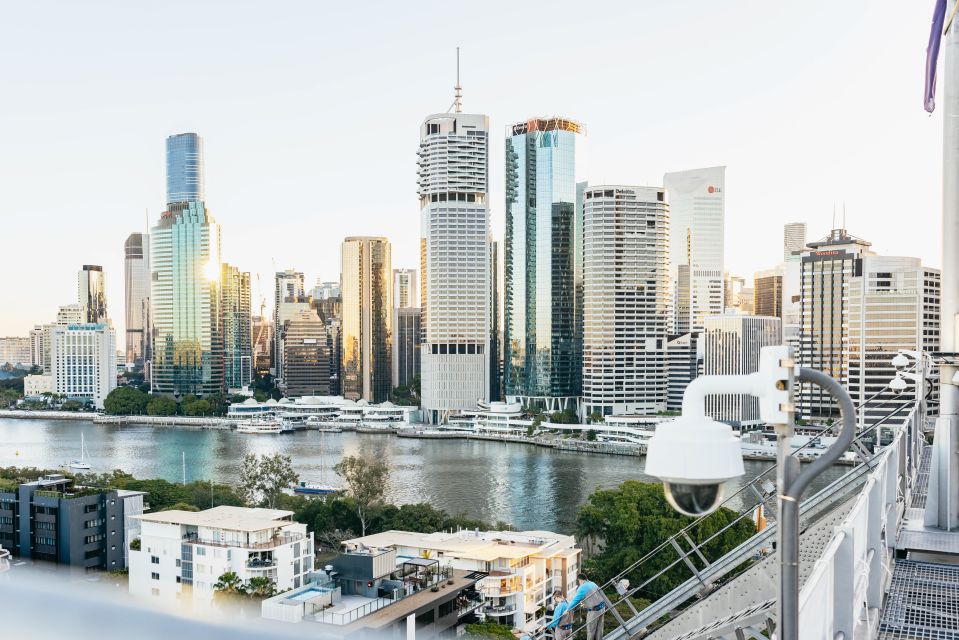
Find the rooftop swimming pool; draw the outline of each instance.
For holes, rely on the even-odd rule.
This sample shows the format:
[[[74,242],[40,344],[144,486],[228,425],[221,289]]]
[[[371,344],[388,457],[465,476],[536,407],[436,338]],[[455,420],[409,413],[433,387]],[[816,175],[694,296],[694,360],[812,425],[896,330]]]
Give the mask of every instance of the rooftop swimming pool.
[[[312,587],[290,597],[287,599],[298,601],[306,601],[323,594],[328,593],[334,589],[327,587]]]

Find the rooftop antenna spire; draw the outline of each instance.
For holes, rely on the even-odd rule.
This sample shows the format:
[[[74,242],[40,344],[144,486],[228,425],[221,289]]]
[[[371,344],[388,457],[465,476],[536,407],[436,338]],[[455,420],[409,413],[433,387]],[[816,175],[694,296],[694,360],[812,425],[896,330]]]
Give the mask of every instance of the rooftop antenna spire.
[[[454,113],[461,113],[462,109],[462,88],[460,82],[460,48],[456,47],[456,79],[454,105]]]
[[[842,225],[842,227],[845,231],[846,227],[846,208],[845,201],[843,201]]]

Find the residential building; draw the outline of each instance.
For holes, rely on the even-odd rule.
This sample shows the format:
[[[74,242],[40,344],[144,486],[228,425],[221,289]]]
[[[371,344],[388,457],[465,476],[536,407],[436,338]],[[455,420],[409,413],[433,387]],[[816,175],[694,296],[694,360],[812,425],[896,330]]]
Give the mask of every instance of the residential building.
[[[166,156],[167,204],[195,201],[204,201],[204,155],[202,138],[197,134],[192,132],[172,135],[166,139]]]
[[[905,411],[916,402],[913,392],[897,394],[888,389],[888,384],[897,374],[891,362],[899,350],[939,352],[941,280],[940,271],[922,266],[919,258],[879,256],[863,256],[861,272],[850,280],[848,296],[848,372],[845,385],[857,407],[862,407],[857,413],[858,427],[864,430],[892,413]],[[938,386],[931,383],[929,404],[936,405],[938,400]]]
[[[420,218],[420,290],[422,344],[421,349],[422,391],[421,402],[425,418],[430,422],[443,423],[452,415],[489,400],[491,383],[490,364],[491,298],[489,228],[489,117],[481,114],[463,114],[459,107],[452,113],[432,114],[420,126],[417,178]]]
[[[151,284],[150,280],[149,235],[142,233],[132,233],[127,237],[124,247],[125,260],[124,267],[125,303],[125,337],[126,361],[136,368],[142,368],[145,360],[145,341],[150,328],[147,324],[150,292]]]
[[[42,368],[45,373],[52,373],[52,365],[51,361],[52,355],[53,333],[55,326],[64,326],[70,324],[79,324],[84,322],[86,315],[84,307],[78,304],[63,305],[59,307],[56,319],[53,323],[42,325],[43,334],[42,338],[39,342],[43,351],[42,358]]]
[[[849,285],[854,278],[862,274],[862,258],[872,254],[869,242],[853,237],[844,229],[834,229],[823,239],[808,243],[800,262],[801,301],[798,362],[801,366],[820,370],[843,384],[847,384],[848,362]],[[798,413],[805,418],[830,418],[838,414],[838,407],[830,393],[815,385],[800,384],[798,398]]]
[[[305,297],[303,273],[290,269],[286,270],[275,274],[274,311],[273,325],[274,329],[273,362],[273,373],[276,378],[282,379],[282,355],[283,349],[282,344],[283,328],[284,322],[297,313],[305,309],[299,302]],[[293,307],[287,307],[286,304],[293,304]]]
[[[753,313],[758,316],[766,316],[783,318],[783,265],[776,268],[757,272],[754,276],[753,303]]]
[[[688,333],[669,337],[667,344],[668,372],[667,412],[679,412],[682,407],[682,402],[685,391],[690,382],[701,374],[702,364],[702,354],[700,350],[699,333]]]
[[[250,272],[240,272],[237,267],[224,263],[221,267],[221,322],[224,351],[224,385],[226,389],[240,389],[251,384],[253,375],[251,296]]]
[[[549,411],[576,409],[582,390],[582,314],[577,294],[582,279],[581,234],[575,177],[576,138],[585,131],[584,126],[567,118],[534,118],[512,126],[506,141],[506,221],[504,267],[505,287],[504,372],[505,394],[508,400],[541,407]]]
[[[33,355],[30,337],[8,336],[10,337],[0,337],[0,363],[13,365],[20,364],[29,365],[32,361]]]
[[[394,309],[393,352],[393,376],[392,383],[393,387],[408,387],[413,384],[414,378],[421,375],[421,327],[420,323],[421,315],[420,307],[398,307]]]
[[[670,245],[670,263],[673,274],[675,297],[675,333],[684,333],[690,330],[702,330],[704,317],[723,313],[725,182],[725,167],[719,166],[664,174],[664,182],[670,207],[671,226]]]
[[[801,255],[806,246],[807,232],[807,225],[803,221],[784,224],[784,261],[789,261]]]
[[[40,396],[47,393],[53,393],[55,389],[53,381],[53,376],[49,374],[41,374],[37,375],[28,375],[24,377],[24,398]]]
[[[78,292],[77,296],[78,302],[83,308],[84,317],[82,322],[89,323],[99,323],[106,322],[108,317],[107,310],[105,277],[102,267],[98,265],[83,265],[78,274]]]
[[[576,589],[575,577],[580,567],[580,550],[571,536],[544,531],[493,531],[461,530],[457,532],[439,532],[428,534],[393,530],[345,541],[346,549],[361,547],[394,550],[399,557],[430,558],[455,570],[474,571],[488,574],[478,584],[487,601],[483,611],[487,620],[531,631],[541,626],[545,620],[545,606],[554,589],[570,594]]]
[[[312,533],[308,533],[306,525],[292,521],[293,512],[273,509],[219,506],[199,512],[171,510],[137,516],[141,526],[139,549],[129,552],[129,591],[135,596],[155,598],[159,601],[173,603],[182,595],[191,597],[195,604],[209,604],[213,600],[214,585],[223,573],[234,572],[243,583],[254,577],[266,577],[273,581],[277,590],[282,591],[301,587],[314,567]]]
[[[202,201],[192,201],[171,203],[151,231],[151,320],[153,325],[151,384],[155,391],[167,394],[204,395],[222,392],[224,388],[223,340],[221,321],[221,263],[220,228]]]
[[[121,570],[127,567],[127,551],[129,544],[139,533],[134,517],[144,513],[143,492],[76,486],[74,479],[53,473],[32,482],[10,485],[0,485],[0,546],[12,552],[13,556],[31,560],[70,566],[89,571],[106,571]]]
[[[340,298],[340,285],[339,281],[322,281],[318,278],[312,294],[314,300],[323,300],[331,298]]]
[[[252,327],[254,343],[253,344],[253,364],[255,372],[260,375],[265,375],[269,374],[272,364],[272,353],[274,342],[274,328],[272,322],[264,316],[254,317]]]
[[[742,375],[758,371],[760,352],[763,347],[780,344],[782,333],[780,318],[751,316],[736,314],[726,314],[719,316],[707,316],[704,320],[704,331],[702,335],[704,375]],[[761,424],[758,399],[754,396],[742,394],[710,395],[706,399],[706,415],[737,427],[747,427]]]
[[[670,328],[669,211],[663,187],[607,185],[589,185],[585,191],[583,201],[583,334],[582,392],[583,415],[651,414],[665,411],[667,403],[668,373],[667,342]]]
[[[342,244],[341,254],[342,334],[341,387],[343,396],[352,400],[364,399],[369,402],[382,402],[389,399],[392,388],[392,283],[391,248],[388,239],[380,237],[347,237]]]
[[[45,334],[43,325],[36,325],[29,333],[31,355],[30,364],[43,370],[45,348],[44,347]]]
[[[111,325],[101,323],[85,323],[81,324],[59,325],[54,328],[51,358],[54,391],[71,399],[92,403],[99,409],[103,409],[103,403],[107,396],[117,385],[116,345],[115,332]]]
[[[394,309],[402,308],[419,307],[417,292],[418,285],[416,269],[393,269],[393,295]]]
[[[311,308],[300,312],[287,322],[284,341],[284,367],[283,378],[287,397],[330,395],[330,349],[328,345],[326,324],[322,321],[315,310]]]

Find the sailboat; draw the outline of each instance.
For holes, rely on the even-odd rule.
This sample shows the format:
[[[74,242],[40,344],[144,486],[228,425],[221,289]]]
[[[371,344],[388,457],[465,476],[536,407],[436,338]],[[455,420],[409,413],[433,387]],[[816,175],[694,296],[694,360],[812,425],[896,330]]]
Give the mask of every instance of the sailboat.
[[[85,442],[83,433],[81,431],[81,456],[79,460],[74,460],[69,464],[69,468],[75,470],[91,470],[91,465],[86,460],[87,457],[85,447]]]
[[[293,494],[306,495],[324,495],[342,492],[341,488],[329,485],[324,483],[324,467],[321,461],[320,470],[320,482],[300,481],[291,487]],[[322,445],[322,431],[320,448],[321,460],[323,450]]]

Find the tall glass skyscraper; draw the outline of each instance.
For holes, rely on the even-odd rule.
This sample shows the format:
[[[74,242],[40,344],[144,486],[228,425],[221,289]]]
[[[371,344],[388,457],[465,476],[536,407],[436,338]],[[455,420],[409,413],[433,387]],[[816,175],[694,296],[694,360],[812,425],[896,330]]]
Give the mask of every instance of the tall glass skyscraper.
[[[240,271],[237,267],[223,263],[221,269],[221,321],[224,350],[224,385],[227,389],[240,388],[251,384],[253,371],[252,342],[251,291],[250,273]]]
[[[125,263],[125,304],[126,362],[139,368],[148,356],[146,352],[149,311],[150,281],[149,235],[141,233],[132,233],[126,240],[124,245]]]
[[[204,201],[204,175],[203,142],[201,137],[195,133],[183,133],[169,136],[166,141],[167,179],[167,203],[194,201]]]
[[[504,380],[506,397],[552,410],[573,409],[581,392],[581,316],[578,290],[582,282],[581,244],[582,226],[577,209],[577,186],[575,182],[575,148],[577,135],[584,132],[582,124],[563,118],[531,119],[513,126],[506,142],[506,220],[504,264],[505,278]]]
[[[341,251],[342,339],[342,394],[349,399],[379,403],[389,400],[392,380],[392,315],[393,311],[391,249],[389,241],[381,237],[348,237],[343,242]]]
[[[103,323],[107,321],[107,311],[105,277],[102,266],[97,265],[84,265],[78,274],[78,303],[84,308],[85,323]]]

